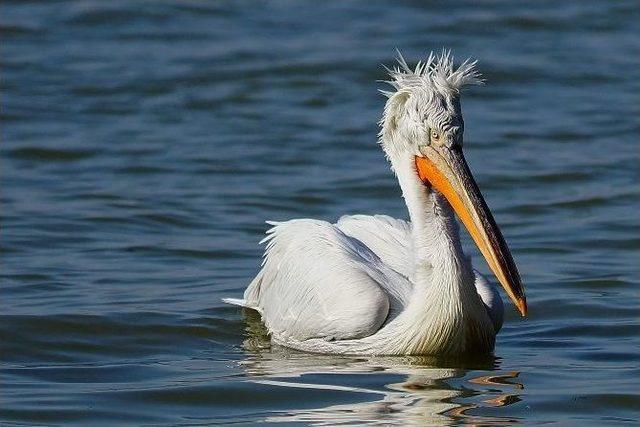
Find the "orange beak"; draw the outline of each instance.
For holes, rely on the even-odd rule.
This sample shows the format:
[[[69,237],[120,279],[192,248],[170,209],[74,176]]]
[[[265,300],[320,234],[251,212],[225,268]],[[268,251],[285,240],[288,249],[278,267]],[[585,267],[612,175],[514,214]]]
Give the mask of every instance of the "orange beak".
[[[415,162],[416,170],[419,177],[423,182],[436,190],[445,197],[470,234],[491,269],[522,316],[527,315],[527,307],[525,294],[518,270],[506,243],[472,175],[460,148],[434,147],[430,145],[421,147],[421,156],[415,156]]]

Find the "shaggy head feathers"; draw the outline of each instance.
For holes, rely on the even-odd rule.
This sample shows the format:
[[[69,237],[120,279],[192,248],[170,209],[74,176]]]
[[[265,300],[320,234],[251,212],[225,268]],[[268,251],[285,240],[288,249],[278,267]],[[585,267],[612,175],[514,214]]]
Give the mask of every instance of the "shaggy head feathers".
[[[386,104],[381,122],[380,142],[390,160],[396,155],[404,152],[417,150],[418,145],[426,143],[429,139],[429,132],[436,131],[442,135],[448,146],[461,145],[464,126],[459,98],[461,88],[466,85],[477,85],[483,82],[479,73],[475,68],[476,61],[466,60],[455,69],[450,51],[443,50],[439,56],[432,52],[425,61],[419,62],[412,70],[398,51],[398,65],[392,69],[387,69],[391,78],[388,82],[396,91],[380,91],[389,98]]]
[[[458,95],[462,87],[466,85],[476,85],[484,83],[480,74],[475,68],[477,62],[467,59],[454,70],[453,57],[450,50],[443,50],[439,56],[431,52],[425,61],[419,61],[413,70],[408,65],[406,61],[398,50],[398,65],[392,69],[386,68],[392,80],[386,81],[398,91],[416,89],[434,90],[444,95]],[[385,95],[389,97],[398,92],[381,91]]]

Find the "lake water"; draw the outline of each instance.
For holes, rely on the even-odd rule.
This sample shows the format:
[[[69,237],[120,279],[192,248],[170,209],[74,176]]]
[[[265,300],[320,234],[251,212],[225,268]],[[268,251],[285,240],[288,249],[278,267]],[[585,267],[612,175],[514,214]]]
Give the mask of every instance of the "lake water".
[[[640,416],[639,191],[640,80],[639,9],[635,1],[536,2],[528,7],[506,0],[448,6],[435,2],[387,2],[110,1],[3,2],[0,12],[2,47],[2,197],[0,328],[1,357],[0,420],[1,425],[200,425],[263,422],[336,425],[340,423],[416,425],[477,424],[637,425]],[[459,58],[476,57],[488,84],[465,91],[466,154],[480,186],[510,244],[526,286],[531,315],[522,320],[510,304],[494,357],[478,360],[314,356],[267,346],[259,320],[221,302],[223,296],[237,297],[258,270],[262,248],[257,244],[267,227],[264,221],[306,217],[334,220],[346,213],[378,213],[407,217],[399,189],[375,140],[384,98],[377,92],[398,46],[411,63],[445,46]],[[475,248],[467,244],[477,267],[489,271]]]

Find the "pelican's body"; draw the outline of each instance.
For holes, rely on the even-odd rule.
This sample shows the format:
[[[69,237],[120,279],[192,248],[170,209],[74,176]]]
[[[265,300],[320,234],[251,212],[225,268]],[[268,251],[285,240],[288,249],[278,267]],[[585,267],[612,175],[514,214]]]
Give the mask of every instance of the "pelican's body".
[[[466,63],[454,72],[449,55],[431,57],[412,72],[402,60],[403,69],[391,72],[397,92],[390,93],[382,122],[381,143],[397,176],[409,212],[410,222],[383,216],[347,215],[334,224],[310,219],[301,219],[273,224],[265,239],[267,246],[262,269],[248,287],[242,300],[229,299],[225,301],[254,309],[260,313],[275,343],[304,351],[341,354],[396,355],[487,353],[493,350],[496,334],[502,326],[503,304],[497,290],[473,269],[469,260],[463,253],[454,211],[459,215],[501,282],[523,314],[526,309],[523,292],[515,266],[462,157],[462,121],[458,97],[460,86],[478,81],[473,65]]]

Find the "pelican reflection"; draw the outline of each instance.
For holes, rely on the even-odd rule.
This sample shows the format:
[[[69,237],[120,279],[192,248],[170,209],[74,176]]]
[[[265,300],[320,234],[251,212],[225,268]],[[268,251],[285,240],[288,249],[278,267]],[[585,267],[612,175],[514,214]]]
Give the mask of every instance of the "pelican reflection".
[[[521,401],[520,394],[524,386],[517,378],[519,373],[515,371],[506,372],[499,369],[500,360],[490,356],[472,360],[457,360],[428,357],[353,357],[304,353],[278,346],[271,346],[258,316],[249,313],[249,335],[244,344],[247,356],[241,364],[249,381],[272,387],[286,399],[286,393],[299,393],[325,391],[329,397],[313,408],[292,408],[274,413],[265,418],[267,422],[286,423],[290,422],[323,425],[365,424],[436,425],[463,423],[490,425],[514,424],[520,421],[517,417],[496,415],[496,408],[503,408]]]

